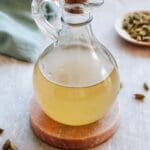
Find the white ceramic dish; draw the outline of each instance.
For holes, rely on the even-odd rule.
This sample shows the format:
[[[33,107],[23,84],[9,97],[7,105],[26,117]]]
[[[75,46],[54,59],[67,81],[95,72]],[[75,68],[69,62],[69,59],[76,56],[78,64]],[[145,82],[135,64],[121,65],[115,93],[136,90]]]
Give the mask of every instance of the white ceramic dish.
[[[124,39],[132,43],[145,46],[150,46],[150,42],[138,41],[130,36],[127,32],[127,31],[122,28],[122,23],[125,17],[126,17],[130,14],[136,12],[150,12],[150,11],[133,11],[135,12],[131,12],[124,15],[117,19],[116,23],[115,24],[115,28],[118,34]]]

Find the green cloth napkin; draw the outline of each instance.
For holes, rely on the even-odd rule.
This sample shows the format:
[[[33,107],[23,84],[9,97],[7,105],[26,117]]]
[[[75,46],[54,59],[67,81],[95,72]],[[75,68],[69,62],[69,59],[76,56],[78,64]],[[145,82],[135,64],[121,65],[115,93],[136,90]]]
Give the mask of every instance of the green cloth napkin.
[[[21,60],[31,62],[35,62],[41,52],[40,50],[43,40],[44,40],[42,35],[38,30],[36,25],[33,20],[31,16],[31,0],[0,0],[0,54],[7,55],[15,58]],[[48,5],[50,6],[46,6],[47,8],[45,13],[47,13],[46,19],[50,19],[56,17],[57,15],[55,6],[52,4]]]

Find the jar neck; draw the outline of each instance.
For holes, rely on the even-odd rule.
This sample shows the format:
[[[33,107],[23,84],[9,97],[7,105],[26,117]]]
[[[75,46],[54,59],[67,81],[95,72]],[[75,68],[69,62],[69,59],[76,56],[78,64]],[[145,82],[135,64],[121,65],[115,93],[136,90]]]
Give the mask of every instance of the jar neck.
[[[93,43],[96,39],[93,33],[90,21],[86,20],[82,20],[82,22],[75,22],[73,23],[69,21],[71,20],[66,21],[68,22],[63,21],[62,28],[59,33],[58,39],[58,43],[61,45],[84,45],[89,46],[93,45]]]

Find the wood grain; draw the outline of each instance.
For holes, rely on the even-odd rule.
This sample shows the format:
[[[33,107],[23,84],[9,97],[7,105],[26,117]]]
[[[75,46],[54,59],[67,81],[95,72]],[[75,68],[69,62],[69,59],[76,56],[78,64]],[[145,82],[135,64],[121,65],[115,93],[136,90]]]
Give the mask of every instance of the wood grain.
[[[70,126],[61,124],[51,119],[46,115],[44,113],[41,109],[37,103],[35,98],[32,98],[30,105],[30,117],[31,125],[36,135],[45,142],[53,146],[64,149],[68,150],[85,149],[90,148],[102,143],[108,139],[114,134],[117,129],[119,125],[119,110],[118,103],[115,103],[111,109],[105,116],[104,118],[94,123],[88,125],[80,126]]]

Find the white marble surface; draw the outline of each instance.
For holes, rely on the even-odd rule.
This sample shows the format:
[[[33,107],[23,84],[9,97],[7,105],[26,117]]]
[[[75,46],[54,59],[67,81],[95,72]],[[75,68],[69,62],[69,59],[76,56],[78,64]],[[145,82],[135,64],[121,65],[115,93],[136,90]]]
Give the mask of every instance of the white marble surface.
[[[116,59],[118,63],[121,80],[123,84],[123,88],[120,92],[118,99],[120,101],[121,115],[121,124],[119,129],[115,135],[112,138],[102,145],[92,149],[93,150],[150,150],[150,92],[144,92],[142,85],[144,81],[148,82],[150,85],[150,47],[141,47],[133,45],[124,41],[119,38],[114,29],[114,24],[117,17],[121,15],[121,14],[130,10],[142,9],[146,9],[150,10],[150,0],[105,0],[105,4],[95,13],[95,19],[93,22],[93,29],[95,33],[99,40],[101,40],[103,44],[107,46],[110,50]],[[33,64],[29,64],[14,60],[14,59],[2,56],[0,56],[0,127],[4,128],[5,130],[4,134],[0,138],[0,148],[5,140],[9,138],[18,146],[19,150],[55,150],[55,148],[50,147],[42,142],[33,135],[31,128],[30,130],[29,119],[28,106],[30,98],[32,95],[32,76]],[[134,101],[133,94],[137,92],[142,92],[146,94],[146,98],[143,103]]]

